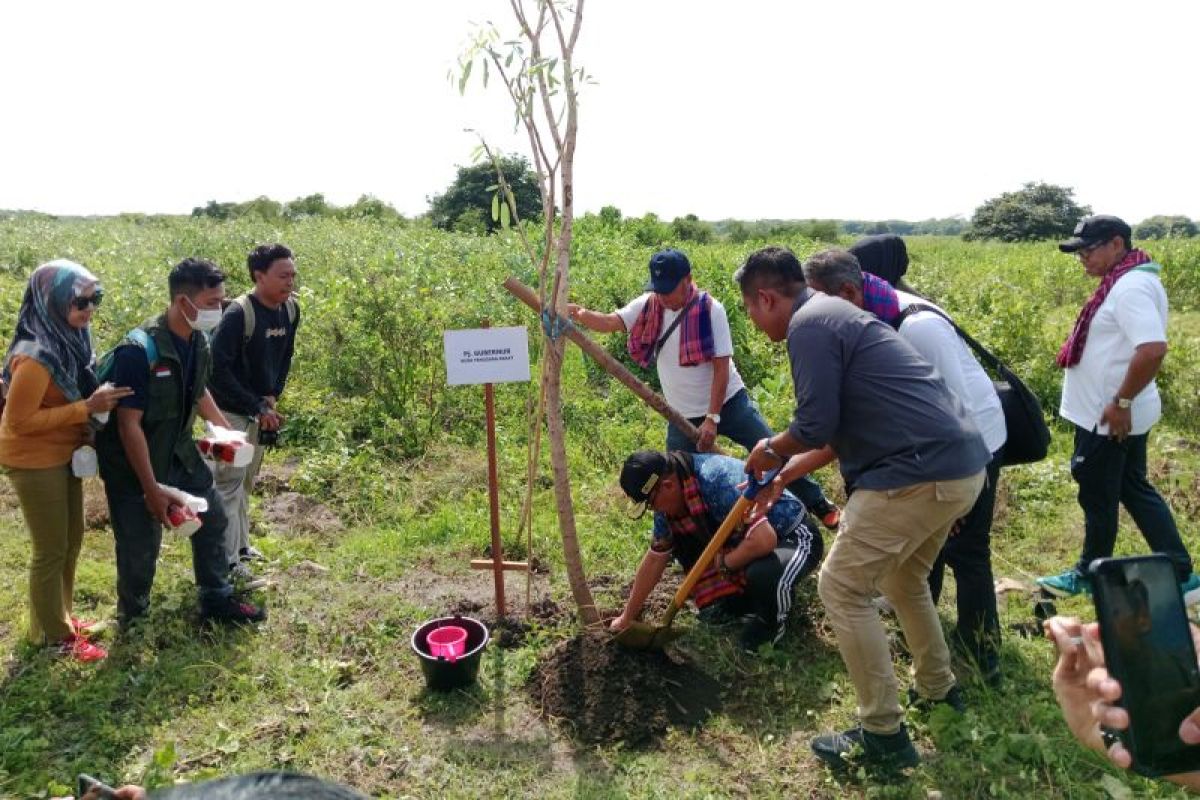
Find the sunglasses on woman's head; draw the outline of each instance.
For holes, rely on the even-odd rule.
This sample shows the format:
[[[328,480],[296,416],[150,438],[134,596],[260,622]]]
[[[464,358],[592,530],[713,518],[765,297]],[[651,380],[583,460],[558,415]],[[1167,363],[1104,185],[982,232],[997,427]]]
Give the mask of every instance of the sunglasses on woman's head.
[[[103,291],[97,290],[92,295],[76,297],[72,299],[71,304],[76,310],[82,311],[91,307],[98,308],[102,302],[103,296]]]

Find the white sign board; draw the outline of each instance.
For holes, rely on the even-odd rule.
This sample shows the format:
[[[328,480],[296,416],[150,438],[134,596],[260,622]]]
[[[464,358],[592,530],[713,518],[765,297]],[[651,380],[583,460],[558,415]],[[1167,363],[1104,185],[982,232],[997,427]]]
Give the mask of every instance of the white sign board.
[[[444,331],[444,350],[448,385],[458,385],[530,381],[527,328],[523,327],[488,328]]]

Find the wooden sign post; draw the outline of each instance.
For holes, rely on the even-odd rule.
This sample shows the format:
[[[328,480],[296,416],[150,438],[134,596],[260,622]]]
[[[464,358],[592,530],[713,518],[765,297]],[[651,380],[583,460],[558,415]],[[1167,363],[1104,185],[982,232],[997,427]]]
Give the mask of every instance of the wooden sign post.
[[[504,574],[506,570],[528,571],[528,563],[523,561],[505,561],[503,557],[499,515],[498,476],[495,427],[494,383],[530,381],[527,330],[523,327],[485,328],[448,331],[444,333],[444,351],[449,385],[484,384],[488,471],[488,485],[491,539],[491,559],[475,559],[471,561],[472,568],[493,570],[497,617],[506,616]]]

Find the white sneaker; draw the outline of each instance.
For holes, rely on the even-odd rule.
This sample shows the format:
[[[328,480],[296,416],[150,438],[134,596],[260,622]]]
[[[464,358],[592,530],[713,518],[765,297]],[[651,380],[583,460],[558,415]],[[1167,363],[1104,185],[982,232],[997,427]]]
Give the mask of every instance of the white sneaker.
[[[242,592],[265,588],[269,583],[266,579],[255,576],[245,563],[241,562],[231,565],[228,577],[229,581],[234,587],[235,591]]]

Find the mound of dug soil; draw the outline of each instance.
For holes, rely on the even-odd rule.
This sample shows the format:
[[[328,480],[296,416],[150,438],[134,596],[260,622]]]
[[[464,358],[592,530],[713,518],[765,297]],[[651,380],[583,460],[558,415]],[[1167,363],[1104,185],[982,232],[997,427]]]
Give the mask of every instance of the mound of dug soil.
[[[589,743],[623,742],[627,744],[643,744],[662,734],[671,725],[693,727],[702,723],[719,705],[720,684],[700,670],[661,651],[632,651],[619,646],[608,632],[592,630],[554,646],[531,675],[529,689],[546,717],[564,723],[578,740]]]

